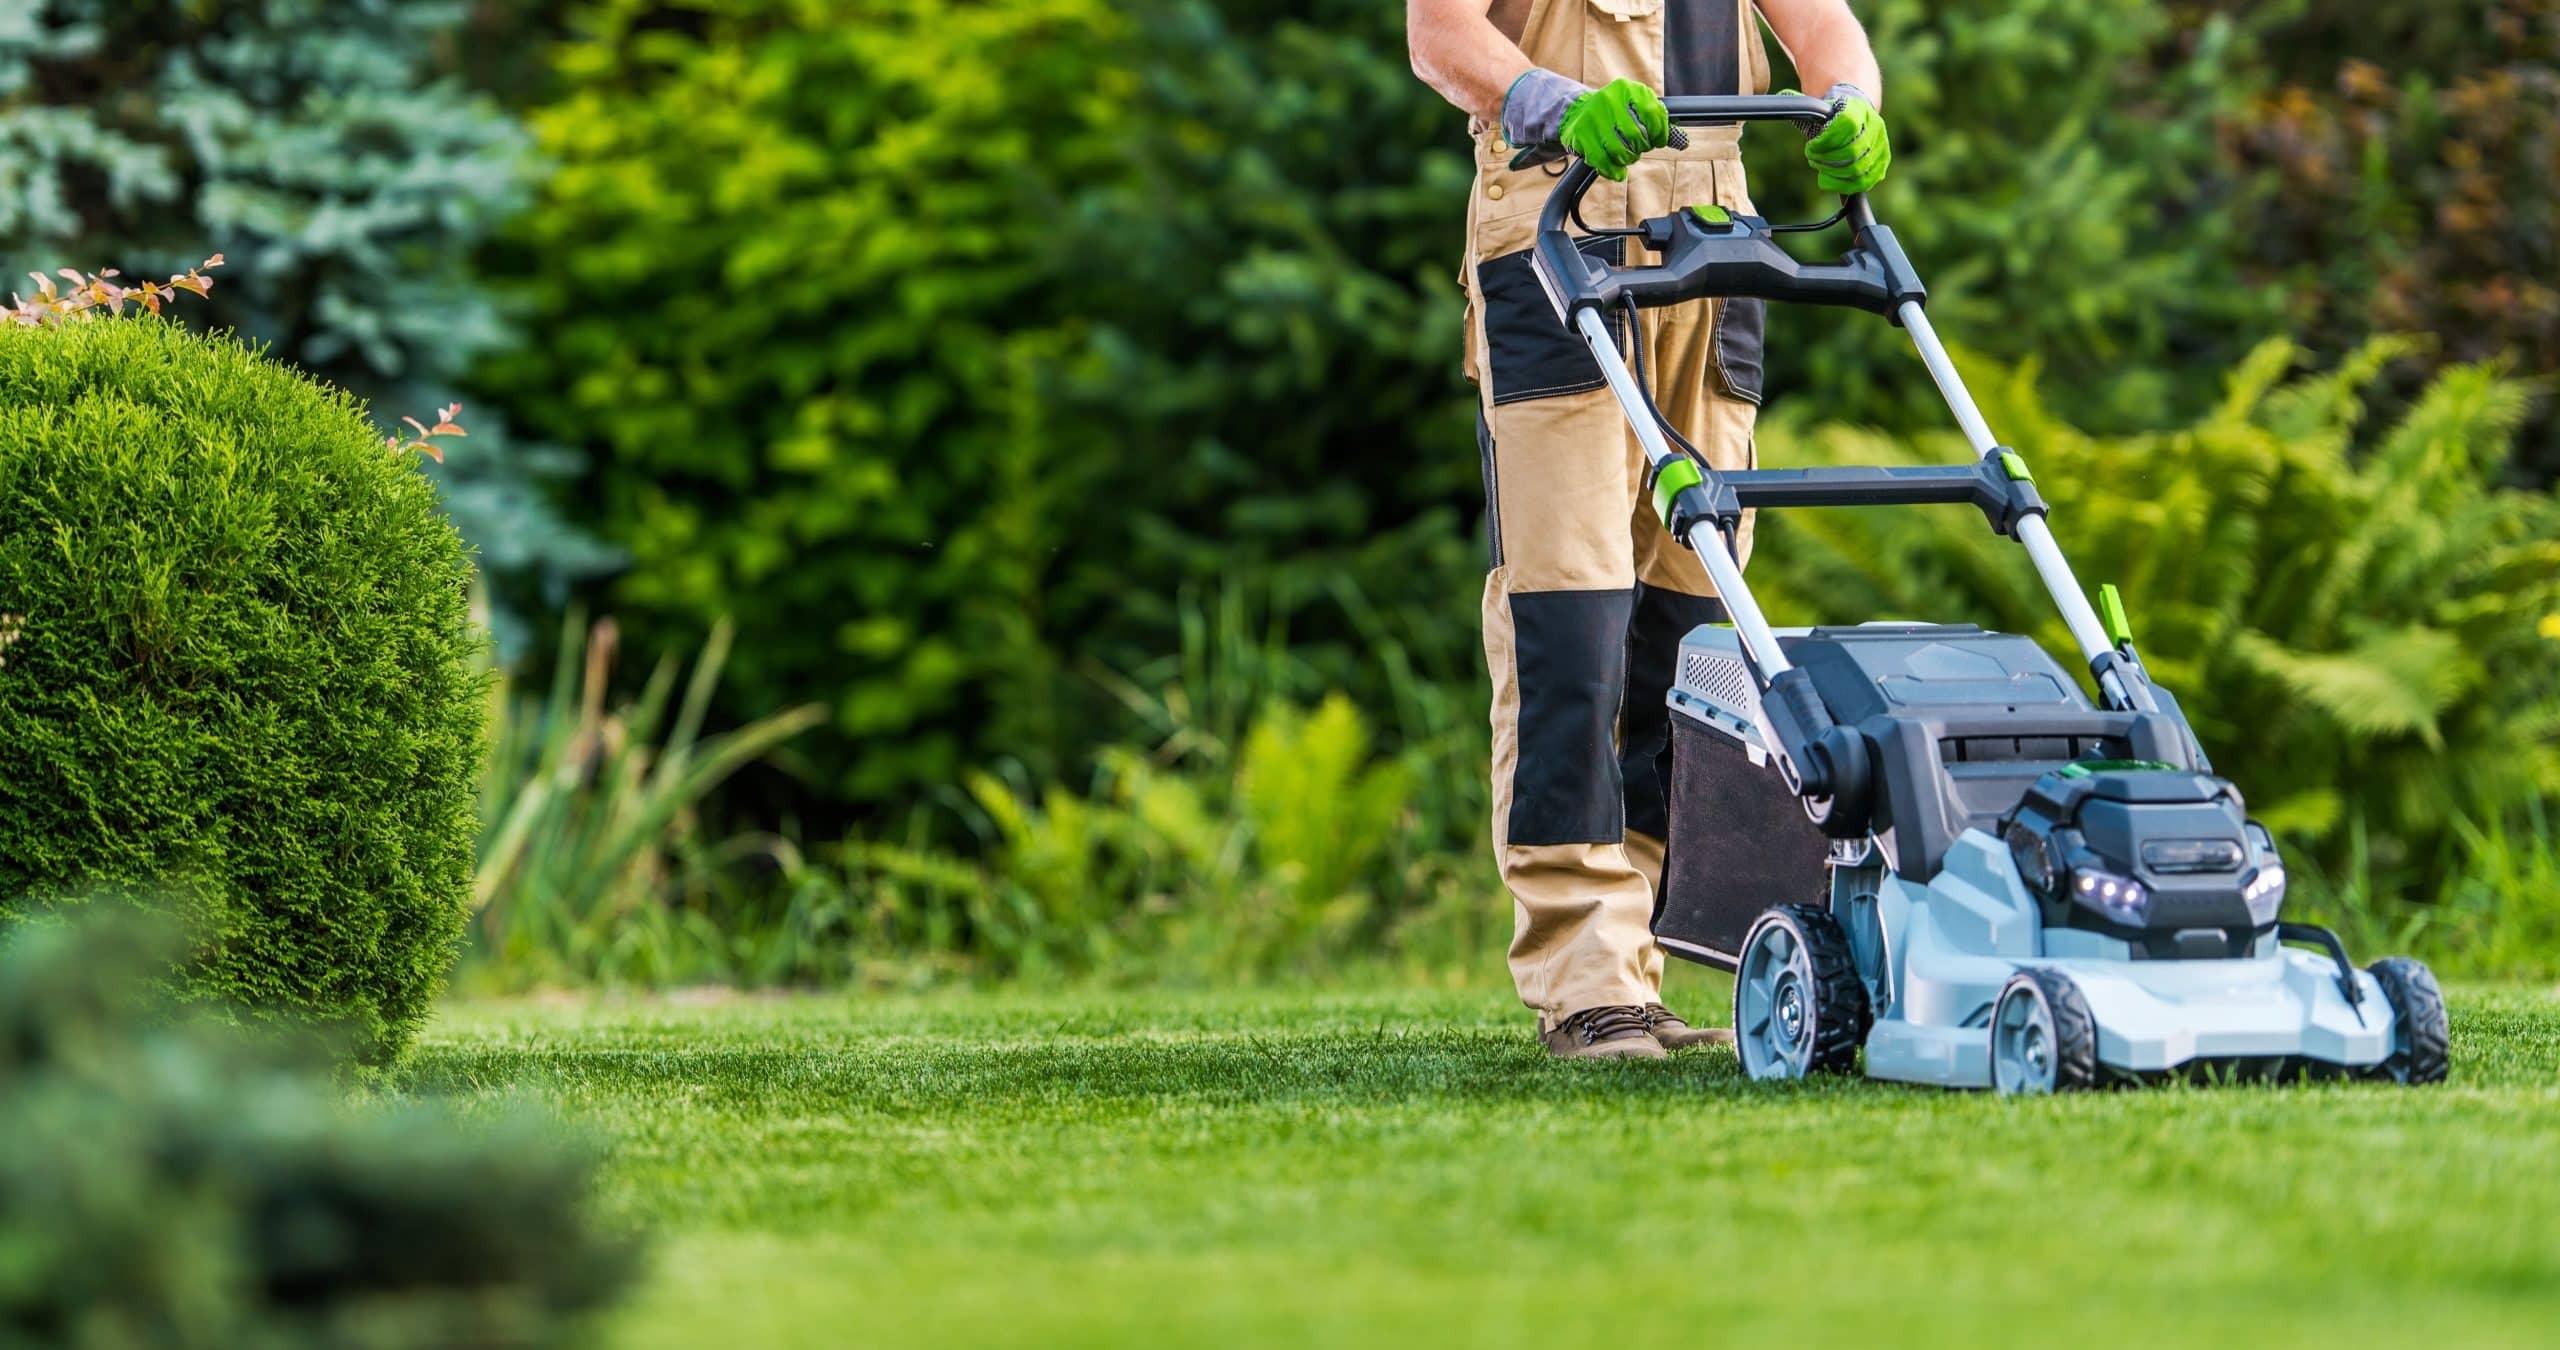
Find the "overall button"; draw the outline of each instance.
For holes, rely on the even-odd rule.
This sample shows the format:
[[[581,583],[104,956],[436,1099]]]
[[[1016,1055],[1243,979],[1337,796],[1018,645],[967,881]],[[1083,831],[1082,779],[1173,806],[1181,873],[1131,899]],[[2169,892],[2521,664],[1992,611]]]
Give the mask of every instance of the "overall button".
[[[1491,200],[1499,200],[1505,195],[1505,190],[1502,184],[1497,182],[1488,184],[1485,189],[1485,195]]]

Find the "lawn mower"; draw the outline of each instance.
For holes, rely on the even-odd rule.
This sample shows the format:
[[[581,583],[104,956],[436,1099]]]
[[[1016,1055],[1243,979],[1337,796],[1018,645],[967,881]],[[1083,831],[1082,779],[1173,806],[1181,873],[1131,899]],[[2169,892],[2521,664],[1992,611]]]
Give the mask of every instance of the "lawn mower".
[[[2430,1084],[2447,1076],[2449,1020],[2436,980],[2422,963],[2394,957],[2359,970],[2329,930],[2280,920],[2287,876],[2274,841],[2212,765],[2174,697],[2148,675],[2113,587],[2091,602],[2064,559],[2024,456],[1996,440],[1930,325],[1921,279],[1864,196],[1849,196],[1830,220],[1793,226],[1705,207],[1605,230],[1580,218],[1595,172],[1579,160],[1563,171],[1540,220],[1532,263],[1562,321],[1582,336],[1638,437],[1664,525],[1702,560],[1731,620],[1686,635],[1672,688],[1669,851],[1652,927],[1666,951],[1734,973],[1734,1023],[1742,1068],[1755,1080],[1852,1071],[1912,1083],[2038,1094],[2159,1078],[2357,1076]],[[1621,353],[1611,316],[1713,297],[1840,306],[1876,313],[1905,329],[1978,458],[1959,465],[1717,470],[1680,437]],[[1961,624],[1890,622],[1773,631],[1748,588],[1734,547],[1745,509],[1968,504],[2026,552],[2086,664],[2086,688],[2031,639]],[[1674,125],[1769,122],[1817,127],[1831,112],[1821,99],[1784,95],[1666,99]],[[1847,222],[1853,244],[1836,263],[1801,263],[1777,238]],[[1576,243],[1612,234],[1640,243],[1621,265]]]

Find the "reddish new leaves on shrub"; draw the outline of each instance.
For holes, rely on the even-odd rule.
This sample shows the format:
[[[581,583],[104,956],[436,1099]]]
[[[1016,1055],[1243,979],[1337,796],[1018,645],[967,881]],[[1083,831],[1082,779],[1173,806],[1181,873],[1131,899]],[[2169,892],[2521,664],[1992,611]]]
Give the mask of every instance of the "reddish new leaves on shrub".
[[[388,447],[394,454],[414,450],[427,456],[441,464],[445,461],[442,451],[434,442],[437,437],[462,437],[468,434],[457,422],[463,406],[457,402],[438,411],[435,426],[426,426],[413,417],[404,416],[401,420],[416,432],[414,437],[406,439],[396,432],[385,439]]]
[[[100,307],[120,316],[128,304],[138,305],[154,315],[160,313],[162,303],[182,292],[208,296],[214,282],[203,274],[224,264],[223,255],[217,254],[185,273],[171,276],[165,283],[148,281],[127,289],[115,281],[122,274],[112,268],[92,275],[64,267],[55,274],[69,282],[67,289],[57,286],[53,278],[41,273],[29,273],[37,285],[37,295],[31,299],[13,292],[5,321],[24,327],[42,327],[88,317]]]
[[[136,287],[124,287],[115,280],[122,274],[112,268],[93,274],[66,267],[55,273],[69,284],[66,289],[41,272],[28,273],[38,286],[32,300],[13,292],[9,309],[0,313],[5,322],[24,327],[47,327],[90,318],[101,308],[120,317],[130,303],[158,316],[163,303],[183,292],[208,297],[214,282],[203,273],[225,265],[224,255],[217,253],[196,267],[161,282],[145,281]],[[406,416],[400,419],[416,432],[414,437],[391,434],[385,444],[395,454],[414,450],[442,463],[445,458],[435,439],[468,435],[457,422],[462,407],[458,402],[440,410],[432,427]],[[15,636],[0,615],[0,651]]]

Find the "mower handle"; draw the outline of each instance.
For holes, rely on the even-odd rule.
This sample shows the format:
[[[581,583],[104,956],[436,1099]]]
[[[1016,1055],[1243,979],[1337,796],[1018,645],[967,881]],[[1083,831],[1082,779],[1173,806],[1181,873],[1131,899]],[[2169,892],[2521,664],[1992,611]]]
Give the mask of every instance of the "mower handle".
[[[1852,248],[1835,264],[1802,264],[1775,243],[1775,235],[1805,226],[1772,226],[1757,217],[1737,216],[1722,224],[1704,221],[1685,208],[1627,230],[1583,230],[1585,237],[1636,237],[1663,258],[1656,266],[1625,266],[1593,257],[1578,246],[1574,232],[1582,199],[1599,177],[1588,163],[1577,158],[1561,177],[1542,210],[1533,251],[1533,269],[1568,328],[1581,308],[1609,309],[1621,303],[1653,308],[1704,298],[1734,297],[1854,307],[1895,319],[1904,303],[1925,301],[1926,291],[1889,229],[1878,223],[1865,194],[1846,195],[1840,216],[1855,230]],[[1812,130],[1829,119],[1833,108],[1825,100],[1803,95],[1677,96],[1664,101],[1674,126],[1782,120]]]
[[[1674,126],[1761,121],[1794,121],[1803,124],[1808,136],[1819,129],[1833,115],[1833,104],[1821,98],[1800,94],[1734,95],[1672,96],[1663,101]]]

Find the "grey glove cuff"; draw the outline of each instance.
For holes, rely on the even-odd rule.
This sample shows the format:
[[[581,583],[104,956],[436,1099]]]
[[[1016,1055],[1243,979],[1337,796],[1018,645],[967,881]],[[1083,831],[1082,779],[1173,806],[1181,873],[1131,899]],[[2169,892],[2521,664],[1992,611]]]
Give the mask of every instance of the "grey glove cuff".
[[[1853,97],[1873,105],[1873,99],[1857,86],[1846,82],[1833,84],[1822,97],[1824,102],[1829,105],[1835,118],[1846,99]],[[1810,141],[1831,123],[1828,118],[1821,124],[1804,128],[1803,135]]]
[[[1590,91],[1589,87],[1547,69],[1534,67],[1517,78],[1505,95],[1500,127],[1504,141],[1515,147],[1527,148],[1552,143],[1558,139],[1564,114],[1573,102]]]

